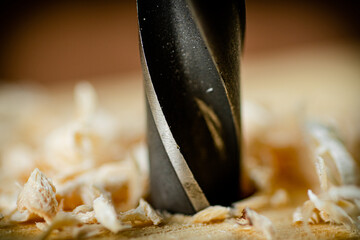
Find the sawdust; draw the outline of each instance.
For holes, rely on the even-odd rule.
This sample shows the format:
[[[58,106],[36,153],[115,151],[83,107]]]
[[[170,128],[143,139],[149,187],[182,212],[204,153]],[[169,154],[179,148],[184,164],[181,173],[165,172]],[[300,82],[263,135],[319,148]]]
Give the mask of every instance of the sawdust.
[[[292,116],[279,118],[264,108],[254,103],[245,106],[244,121],[246,129],[244,133],[245,146],[244,168],[258,190],[256,194],[233,204],[232,207],[212,206],[192,216],[187,216],[156,211],[143,198],[147,196],[149,184],[149,171],[146,149],[141,132],[139,136],[124,137],[118,125],[119,120],[98,106],[98,97],[93,87],[87,83],[82,83],[75,87],[75,114],[69,119],[60,114],[56,116],[44,102],[45,96],[35,97],[30,94],[26,106],[28,111],[19,108],[23,120],[16,123],[12,128],[11,136],[18,136],[15,140],[0,144],[1,157],[0,178],[0,210],[2,218],[1,222],[16,226],[16,222],[36,222],[36,227],[42,232],[41,239],[50,238],[54,232],[60,236],[83,238],[115,233],[134,234],[131,229],[138,232],[143,228],[153,232],[165,232],[169,229],[178,229],[180,236],[191,236],[193,229],[214,238],[221,235],[210,229],[226,230],[226,237],[243,236],[272,239],[280,236],[283,227],[275,225],[273,219],[263,215],[262,212],[298,206],[293,213],[293,224],[299,227],[303,223],[345,226],[348,232],[358,232],[360,210],[359,169],[357,163],[333,131],[320,124],[312,124],[304,132],[304,121]],[[298,198],[294,193],[308,190],[308,201],[305,194]],[[40,116],[33,119],[28,116]],[[19,112],[12,115],[20,116]]]
[[[209,223],[214,222],[223,221],[230,216],[230,208],[219,206],[211,206],[199,212],[192,217],[192,222],[197,223]]]

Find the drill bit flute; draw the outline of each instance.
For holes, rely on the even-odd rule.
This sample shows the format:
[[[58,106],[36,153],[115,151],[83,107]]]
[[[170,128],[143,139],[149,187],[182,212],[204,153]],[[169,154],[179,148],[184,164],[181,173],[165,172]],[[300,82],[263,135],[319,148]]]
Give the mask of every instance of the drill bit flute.
[[[137,0],[141,59],[142,63],[147,104],[147,124],[150,165],[150,179],[151,201],[155,208],[188,214],[192,214],[212,204],[228,205],[237,200],[239,196],[240,162],[241,153],[240,108],[240,55],[244,33],[245,19],[244,0],[219,2],[199,0],[158,0],[154,1]]]

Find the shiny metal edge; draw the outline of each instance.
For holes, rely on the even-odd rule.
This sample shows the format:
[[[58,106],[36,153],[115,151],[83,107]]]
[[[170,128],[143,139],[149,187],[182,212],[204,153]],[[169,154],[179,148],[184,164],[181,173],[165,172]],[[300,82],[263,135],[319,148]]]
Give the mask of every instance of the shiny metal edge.
[[[196,212],[202,210],[210,205],[207,199],[192,173],[183,156],[178,148],[178,146],[171,132],[161,108],[160,104],[156,95],[154,87],[150,79],[150,75],[147,66],[146,61],[142,47],[141,48],[141,60],[143,63],[144,69],[143,69],[145,77],[144,78],[145,91],[152,115],[158,130],[161,139],[165,148],[167,154],[183,188],[188,197]],[[141,42],[141,36],[140,39]]]

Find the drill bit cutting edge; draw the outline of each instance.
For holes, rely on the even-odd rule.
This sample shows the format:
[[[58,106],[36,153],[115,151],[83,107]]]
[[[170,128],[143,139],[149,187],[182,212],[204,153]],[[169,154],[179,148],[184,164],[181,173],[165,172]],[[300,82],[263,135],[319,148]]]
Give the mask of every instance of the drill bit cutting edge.
[[[241,130],[240,125],[240,54],[244,37],[245,15],[244,1],[225,1],[220,3],[213,1],[159,0],[155,1],[137,0],[141,59],[143,68],[147,108],[148,140],[150,164],[150,197],[154,207],[187,214],[192,214],[212,204],[228,205],[239,199],[240,187]]]

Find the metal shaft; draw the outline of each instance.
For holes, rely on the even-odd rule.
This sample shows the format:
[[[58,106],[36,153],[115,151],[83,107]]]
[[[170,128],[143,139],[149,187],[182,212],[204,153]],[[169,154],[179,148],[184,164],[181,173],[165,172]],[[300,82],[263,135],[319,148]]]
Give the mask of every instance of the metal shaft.
[[[233,1],[177,0],[137,0],[141,58],[143,70],[147,107],[148,140],[150,164],[150,179],[151,201],[155,208],[188,214],[192,214],[208,206],[216,204],[228,205],[237,200],[239,196],[240,163],[241,153],[240,106],[240,57],[244,33],[245,19],[245,11],[244,0]]]

